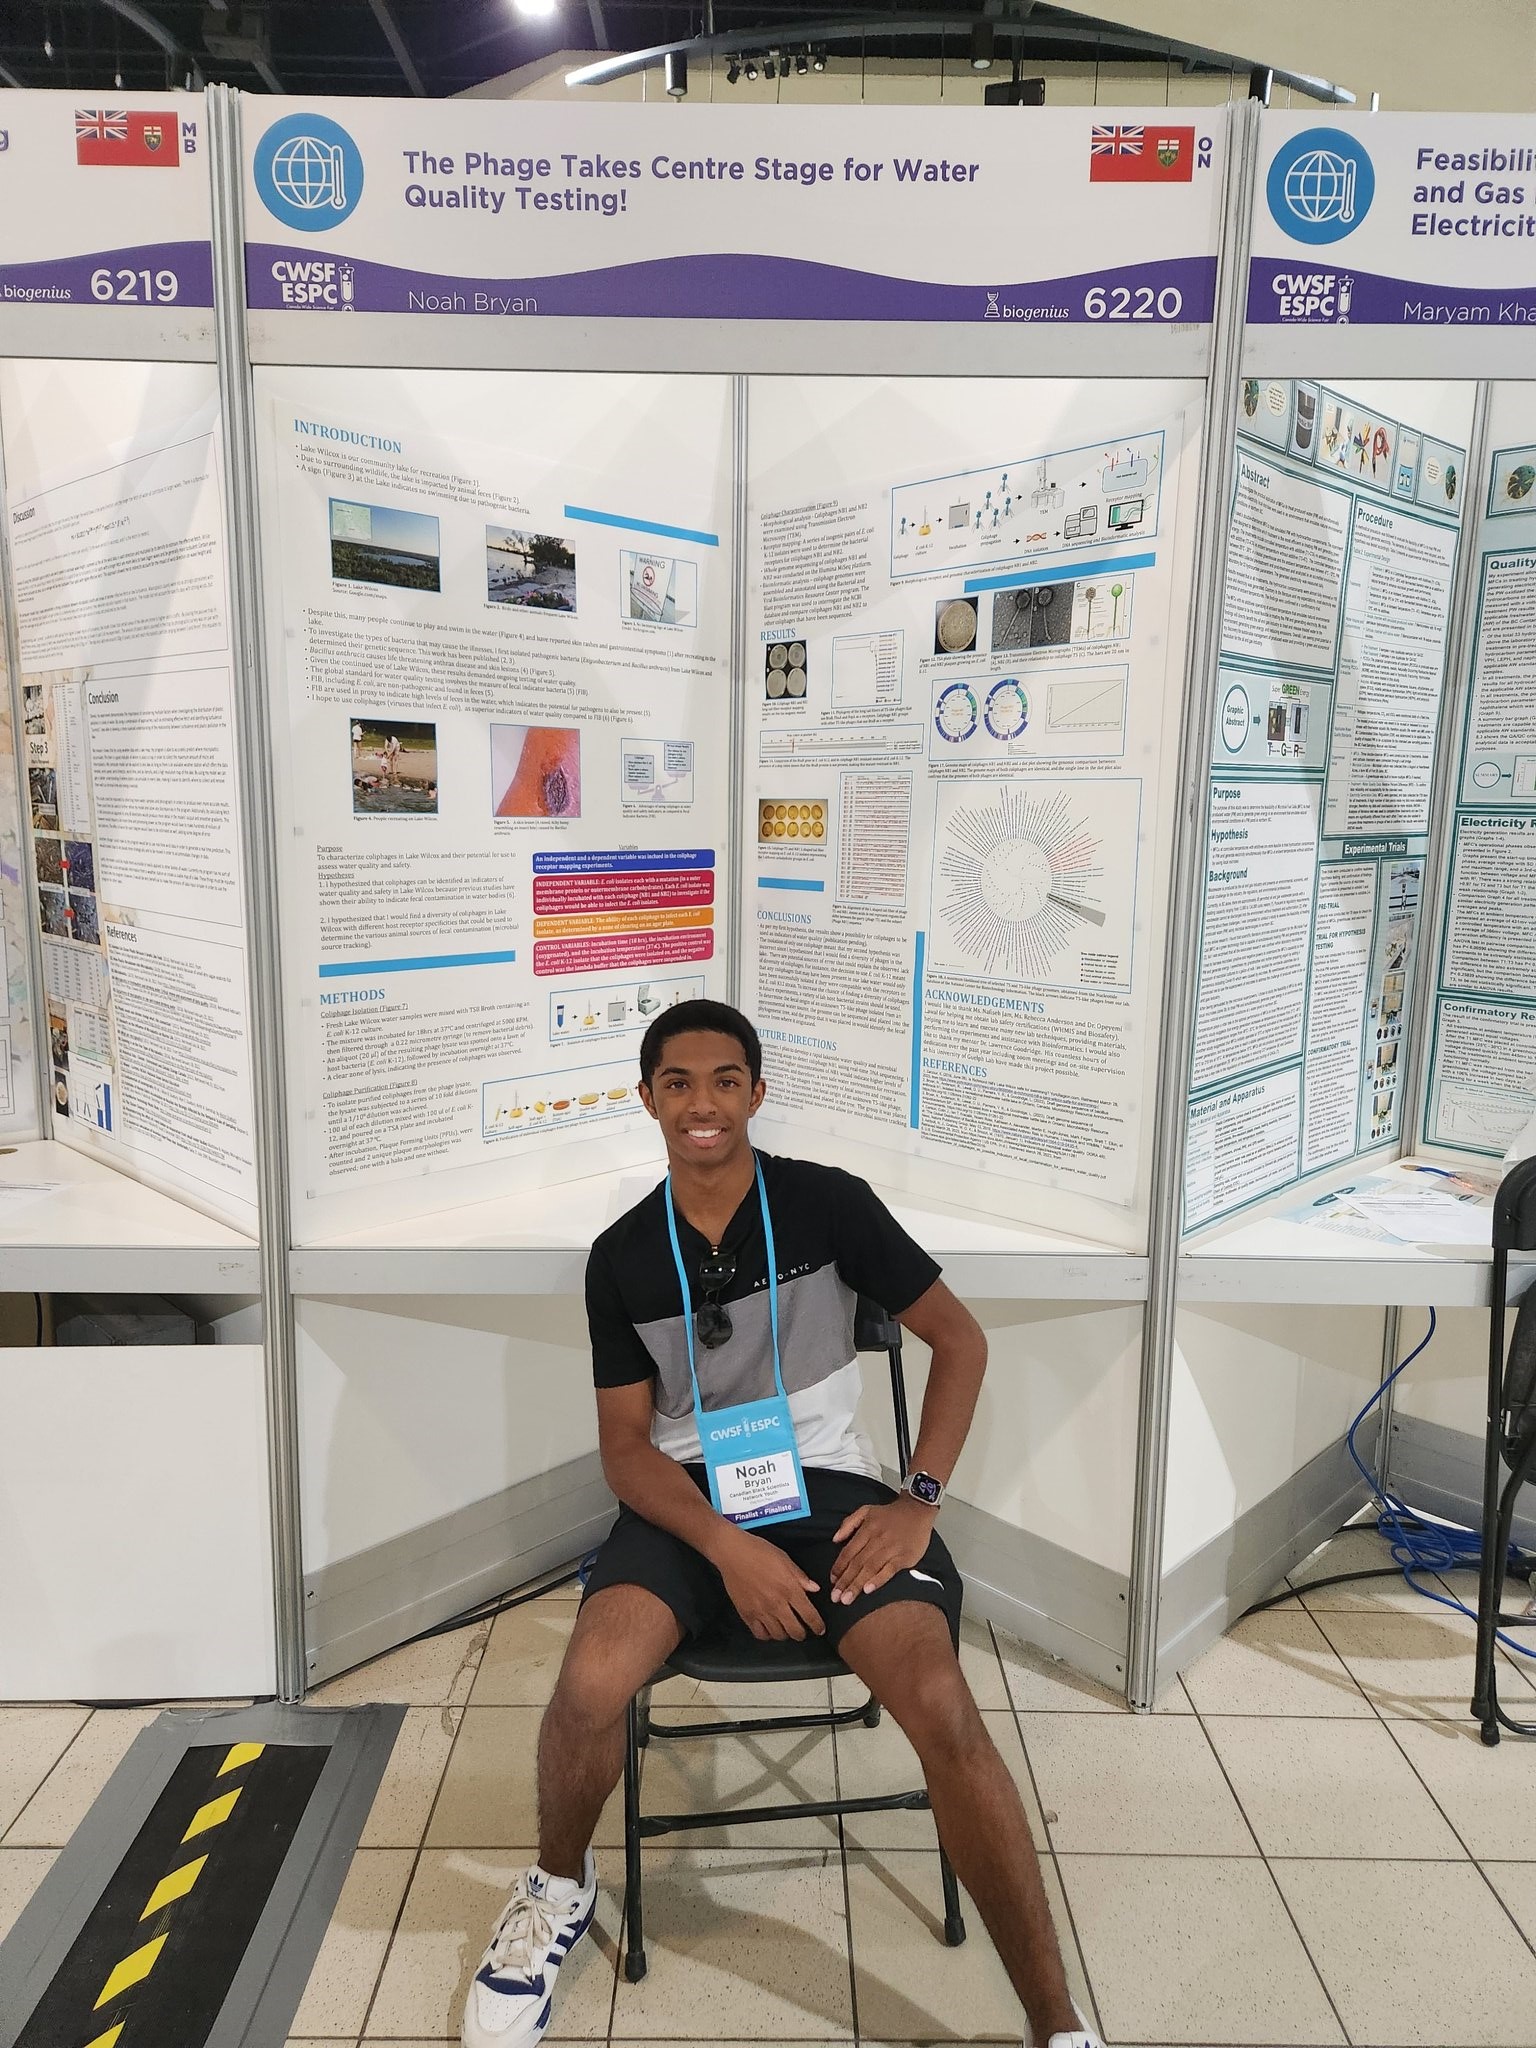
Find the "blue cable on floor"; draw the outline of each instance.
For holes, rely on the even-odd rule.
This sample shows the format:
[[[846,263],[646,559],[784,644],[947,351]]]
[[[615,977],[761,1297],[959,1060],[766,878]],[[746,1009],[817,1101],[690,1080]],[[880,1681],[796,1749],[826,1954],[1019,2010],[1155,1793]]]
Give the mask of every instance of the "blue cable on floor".
[[[1347,1448],[1378,1509],[1377,1530],[1390,1543],[1392,1559],[1401,1570],[1407,1584],[1422,1597],[1452,1609],[1475,1622],[1477,1614],[1452,1594],[1433,1591],[1415,1581],[1414,1573],[1479,1567],[1483,1542],[1479,1532],[1439,1517],[1426,1516],[1387,1490],[1356,1448],[1356,1433],[1398,1379],[1429,1345],[1437,1329],[1437,1312],[1429,1308],[1429,1326],[1422,1340],[1379,1386],[1353,1420],[1346,1437]],[[1496,1631],[1497,1640],[1513,1653],[1536,1662],[1536,1650],[1500,1631]],[[1512,1543],[1507,1562],[1519,1566],[1522,1553]]]

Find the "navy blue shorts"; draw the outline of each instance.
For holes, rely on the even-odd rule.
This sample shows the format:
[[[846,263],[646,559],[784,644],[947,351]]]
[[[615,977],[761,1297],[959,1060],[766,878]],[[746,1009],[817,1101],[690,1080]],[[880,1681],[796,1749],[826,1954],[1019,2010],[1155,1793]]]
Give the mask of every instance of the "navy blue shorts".
[[[830,1595],[832,1569],[839,1547],[833,1540],[837,1528],[856,1507],[892,1501],[896,1494],[879,1480],[853,1473],[806,1468],[805,1477],[811,1512],[808,1518],[773,1524],[753,1532],[784,1550],[820,1588],[811,1598],[826,1628],[826,1641],[835,1648],[846,1630],[868,1613],[886,1605],[914,1601],[937,1607],[945,1616],[957,1648],[962,1599],[961,1578],[943,1541],[935,1533],[916,1569],[899,1571],[873,1594],[859,1594],[851,1604],[833,1604]],[[698,1551],[624,1506],[600,1550],[585,1586],[584,1599],[614,1584],[636,1584],[656,1595],[674,1612],[686,1640],[702,1637],[733,1612],[720,1573]],[[709,1489],[703,1465],[684,1466],[706,1497]]]

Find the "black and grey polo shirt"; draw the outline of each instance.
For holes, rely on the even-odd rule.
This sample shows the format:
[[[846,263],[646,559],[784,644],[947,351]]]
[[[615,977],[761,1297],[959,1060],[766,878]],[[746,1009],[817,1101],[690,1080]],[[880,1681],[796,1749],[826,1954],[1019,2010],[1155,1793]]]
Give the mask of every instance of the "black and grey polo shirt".
[[[839,1169],[760,1153],[774,1233],[778,1272],[781,1370],[803,1465],[879,1476],[878,1459],[854,1423],[861,1382],[853,1341],[856,1297],[865,1294],[898,1316],[930,1288],[942,1270],[896,1221],[866,1182]],[[659,1186],[594,1241],[585,1276],[595,1382],[600,1388],[655,1380],[654,1445],[680,1462],[701,1461],[677,1276],[668,1237],[663,1186]],[[774,1395],[766,1251],[756,1185],[752,1185],[720,1242],[737,1256],[735,1278],[719,1295],[730,1311],[734,1334],[716,1350],[696,1346],[696,1365],[706,1411]],[[678,1211],[678,1235],[695,1307],[703,1296],[697,1264],[712,1248]]]

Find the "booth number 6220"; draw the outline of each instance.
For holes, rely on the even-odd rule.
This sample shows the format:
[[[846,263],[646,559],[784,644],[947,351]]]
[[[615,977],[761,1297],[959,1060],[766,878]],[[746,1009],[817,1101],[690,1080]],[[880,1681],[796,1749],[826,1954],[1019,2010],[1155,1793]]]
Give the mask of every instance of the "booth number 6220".
[[[1096,286],[1086,292],[1084,304],[1085,315],[1091,320],[1177,320],[1182,310],[1182,292],[1172,285],[1155,291],[1152,286],[1130,287],[1121,285],[1108,289]]]

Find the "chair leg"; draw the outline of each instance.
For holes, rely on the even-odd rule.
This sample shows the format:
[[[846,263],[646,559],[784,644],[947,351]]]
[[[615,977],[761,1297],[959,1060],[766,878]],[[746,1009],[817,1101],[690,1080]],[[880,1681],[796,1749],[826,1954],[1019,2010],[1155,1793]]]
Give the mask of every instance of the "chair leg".
[[[1484,1460],[1480,1569],[1474,1687],[1471,1711],[1480,1724],[1483,1743],[1495,1747],[1500,1740],[1496,1684],[1495,1630],[1504,1581],[1504,1561],[1497,1549],[1500,1460],[1503,1428],[1504,1312],[1507,1284],[1507,1255],[1496,1251],[1494,1258]]]
[[[632,1699],[627,1710],[624,1783],[626,1878],[626,1943],[624,1965],[626,1979],[633,1984],[646,1975],[647,1961],[644,1946],[639,1786],[640,1764],[639,1747],[640,1712],[637,1700]]]
[[[637,1704],[637,1737],[638,1747],[643,1750],[648,1747],[651,1735],[651,1705],[652,1689],[648,1684],[639,1694]]]
[[[944,1901],[944,1938],[947,1945],[955,1948],[965,1942],[966,1929],[960,1906],[959,1889],[954,1869],[941,1841],[939,1849],[939,1858]]]

